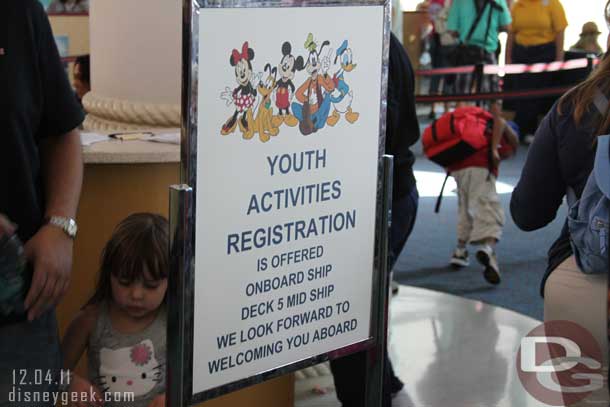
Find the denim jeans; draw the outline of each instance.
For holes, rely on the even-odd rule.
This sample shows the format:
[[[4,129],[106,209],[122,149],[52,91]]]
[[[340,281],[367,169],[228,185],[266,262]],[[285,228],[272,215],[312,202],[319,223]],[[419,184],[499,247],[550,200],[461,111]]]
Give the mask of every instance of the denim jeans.
[[[57,323],[54,311],[49,311],[32,322],[26,322],[0,327],[0,407],[40,407],[53,406],[52,397],[57,388],[61,365],[61,359]],[[48,402],[44,402],[44,397],[49,397]]]

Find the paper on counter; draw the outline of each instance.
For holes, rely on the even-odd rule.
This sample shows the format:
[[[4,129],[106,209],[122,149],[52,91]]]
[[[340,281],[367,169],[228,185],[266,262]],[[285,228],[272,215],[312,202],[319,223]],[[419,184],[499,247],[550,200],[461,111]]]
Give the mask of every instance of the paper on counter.
[[[93,144],[110,140],[108,136],[106,135],[101,134],[97,133],[93,133],[81,132],[81,142],[82,146],[89,146]]]
[[[181,140],[180,139],[180,133],[175,132],[177,133],[163,133],[155,135],[149,138],[147,141],[150,141],[171,144],[175,144],[179,145]]]

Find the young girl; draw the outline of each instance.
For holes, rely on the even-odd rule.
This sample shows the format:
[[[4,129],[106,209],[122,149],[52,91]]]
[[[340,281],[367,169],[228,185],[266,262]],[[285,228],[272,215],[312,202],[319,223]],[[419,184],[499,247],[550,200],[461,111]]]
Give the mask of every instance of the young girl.
[[[78,393],[95,394],[96,400],[81,400],[74,405],[81,406],[102,406],[159,407],[165,406],[166,324],[166,311],[165,302],[169,264],[168,253],[168,223],[162,216],[146,213],[138,213],[129,216],[118,225],[102,252],[99,278],[95,293],[69,326],[62,343],[65,369],[74,369],[85,349],[87,350],[88,368],[88,379],[73,375],[71,381],[70,396]]]

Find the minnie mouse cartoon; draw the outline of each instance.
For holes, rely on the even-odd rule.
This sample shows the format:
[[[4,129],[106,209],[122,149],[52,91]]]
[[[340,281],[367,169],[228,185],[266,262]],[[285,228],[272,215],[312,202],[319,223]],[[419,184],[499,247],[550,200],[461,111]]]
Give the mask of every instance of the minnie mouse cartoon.
[[[279,127],[284,122],[287,126],[293,127],[297,125],[298,121],[296,117],[290,113],[290,104],[295,90],[295,86],[291,80],[294,79],[296,70],[300,71],[304,69],[304,62],[303,57],[299,56],[296,58],[291,54],[292,48],[290,42],[287,41],[282,44],[282,58],[278,67],[278,71],[281,77],[276,84],[276,105],[279,111],[277,116],[273,117],[273,123],[275,127]]]
[[[227,102],[227,106],[232,103],[235,104],[235,111],[222,127],[221,134],[226,135],[233,133],[238,124],[240,129],[243,134],[243,139],[250,139],[254,135],[253,116],[252,108],[255,103],[257,95],[256,88],[252,85],[253,73],[252,63],[251,62],[254,58],[254,50],[250,48],[247,41],[242,46],[241,54],[236,48],[232,51],[229,62],[235,69],[235,75],[238,86],[233,90],[227,87],[225,91],[221,94],[221,98]]]

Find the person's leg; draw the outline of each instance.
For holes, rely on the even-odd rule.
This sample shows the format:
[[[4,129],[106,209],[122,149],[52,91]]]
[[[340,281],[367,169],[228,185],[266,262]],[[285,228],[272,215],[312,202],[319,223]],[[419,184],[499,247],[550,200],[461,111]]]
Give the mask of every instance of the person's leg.
[[[27,322],[0,327],[0,406],[39,407],[51,407],[53,393],[57,388],[56,383],[60,374],[61,362],[57,324],[54,312],[48,312],[32,322]],[[51,401],[45,402],[45,398]],[[25,402],[27,398],[31,402]]]
[[[498,195],[496,189],[496,179],[494,175],[489,173],[488,169],[480,168],[471,168],[472,186],[470,190],[471,195],[471,207],[473,219],[473,226],[471,236],[471,243],[476,244],[493,244],[495,247],[495,242],[499,241],[502,235],[502,231],[505,221],[505,215]]]
[[[363,351],[337,359],[331,361],[330,366],[334,381],[337,398],[341,403],[343,407],[364,407],[365,403],[366,379],[367,364],[366,355],[366,351]]]
[[[574,257],[570,257],[561,264],[551,273],[544,287],[544,322],[560,320],[574,322],[587,330],[595,338],[601,349],[602,361],[603,388],[595,391],[583,400],[569,406],[576,407],[607,406],[609,402],[608,383],[608,279],[608,274],[584,274],[578,269]],[[584,357],[588,356],[585,349],[581,349]]]
[[[496,179],[487,169],[481,168],[473,168],[472,176],[473,178],[472,200],[473,216],[473,228],[471,236],[471,243],[479,245],[476,252],[477,259],[484,267],[483,274],[486,280],[492,284],[498,284],[500,281],[500,273],[496,255],[495,247],[502,235],[502,228],[505,222],[505,215],[498,195],[496,189]]]
[[[390,250],[389,269],[392,270],[393,266],[403,250],[414,227],[417,214],[419,195],[415,185],[409,193],[393,202],[392,215],[390,233]]]
[[[430,46],[431,64],[433,69],[436,68],[440,68],[442,65],[442,58],[440,40],[438,34],[434,34]],[[430,95],[435,95],[439,93],[439,88],[441,76],[434,75],[430,77],[430,81],[429,92]],[[431,102],[431,110],[428,116],[430,119],[434,119],[436,115],[434,110],[435,104]]]
[[[538,116],[548,108],[548,103],[543,99],[530,99],[519,100],[514,121],[520,126],[523,141],[531,142],[531,137],[526,141],[526,136],[535,134],[538,123]],[[554,60],[555,56],[555,43],[551,43],[533,47],[523,47],[515,44],[513,55],[514,63],[530,64],[544,62],[550,62]],[[519,81],[520,85],[520,89],[538,89],[552,86],[553,76],[546,73],[538,73],[536,74],[523,74]]]
[[[302,112],[303,110],[303,106],[296,102],[293,102],[292,105],[292,110],[293,114],[297,119],[299,122],[303,121],[303,116]]]
[[[471,180],[469,168],[461,170],[455,171],[451,174],[454,178],[457,184],[458,204],[457,237],[457,246],[449,263],[455,267],[465,267],[469,265],[467,246],[469,241],[473,225],[473,219],[470,210],[470,182]]]
[[[521,142],[530,143],[530,139],[534,132],[535,128],[536,113],[535,99],[521,99],[516,105],[515,116],[514,121],[518,124],[521,131]],[[512,58],[513,63],[518,64],[528,64],[533,63],[536,58],[527,48],[514,43]],[[536,88],[536,77],[531,74],[527,73],[519,75],[518,85],[518,89],[522,90]]]

